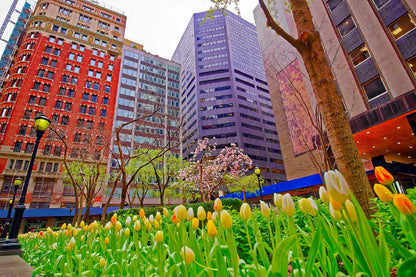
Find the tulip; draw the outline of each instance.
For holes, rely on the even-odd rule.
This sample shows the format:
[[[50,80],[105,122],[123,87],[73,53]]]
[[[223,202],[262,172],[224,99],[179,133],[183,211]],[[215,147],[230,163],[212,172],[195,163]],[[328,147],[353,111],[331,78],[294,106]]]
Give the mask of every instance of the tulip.
[[[332,171],[332,169],[324,174],[325,183],[327,187],[330,196],[342,204],[349,198],[350,189],[345,179],[341,173],[337,170]]]
[[[281,194],[274,193],[274,205],[279,208],[282,208],[282,205],[283,195]]]
[[[106,263],[106,260],[103,258],[101,258],[99,262],[100,267],[104,267]]]
[[[193,218],[192,221],[192,226],[194,230],[198,228],[199,226],[199,219],[197,218]]]
[[[50,227],[48,227],[46,233],[48,234],[52,234],[53,231],[52,230]]]
[[[212,219],[212,214],[209,210],[207,214],[207,219],[210,220]]]
[[[251,215],[251,209],[248,203],[243,203],[241,206],[240,211],[240,215],[243,220],[247,220],[250,219]]]
[[[81,229],[76,228],[78,229],[73,229],[73,231],[72,232],[74,237],[76,237],[78,234],[80,230]]]
[[[122,228],[122,226],[120,222],[118,221],[116,221],[115,226],[115,228],[117,232],[121,230]]]
[[[117,220],[117,214],[115,213],[111,218],[111,222],[114,226],[116,224]]]
[[[353,203],[349,200],[347,200],[345,204],[346,208],[346,212],[347,211],[350,218],[353,222],[359,221],[358,220],[358,219],[356,211]]]
[[[208,220],[207,227],[208,231],[208,235],[211,237],[212,237],[216,236],[218,232],[216,227],[213,221],[212,220]]]
[[[84,242],[85,240],[85,236],[83,234],[80,239],[81,242]]]
[[[106,237],[104,241],[104,242],[106,245],[109,244],[110,241],[108,237]]]
[[[334,210],[332,206],[333,205],[329,205],[329,210],[332,217],[337,221],[339,221],[341,219],[342,215],[340,211],[338,210]]]
[[[329,197],[327,191],[324,186],[322,186],[319,188],[319,192],[320,198],[321,199],[323,203],[328,204],[329,202]]]
[[[221,199],[217,198],[214,202],[214,209],[216,212],[220,212],[222,209],[222,204]]]
[[[193,250],[186,246],[183,246],[181,252],[182,258],[183,258],[186,264],[191,264],[195,259],[195,255],[193,251]]]
[[[96,221],[95,220],[92,224],[93,228],[96,230],[98,230],[99,226],[98,222]]]
[[[403,194],[395,194],[393,200],[394,205],[395,205],[400,212],[405,215],[410,215],[415,213],[415,207],[411,200],[405,195]]]
[[[136,222],[138,218],[137,219],[137,215],[134,215],[133,218],[133,222]]]
[[[161,243],[163,240],[163,232],[161,231],[157,231],[155,237],[155,241],[159,243]]]
[[[104,228],[106,229],[104,230],[108,230],[107,231],[111,229],[112,227],[112,223],[111,222],[107,222]]]
[[[155,218],[155,220],[159,221],[162,220],[162,217],[160,212],[157,212]]]
[[[160,225],[159,221],[154,221],[154,225],[155,229],[159,229],[160,227]]]
[[[308,214],[310,213],[311,209],[311,205],[309,201],[305,198],[300,198],[298,202],[299,208],[303,213]]]
[[[165,208],[163,208],[163,215],[164,217],[168,217],[169,213],[167,209]]]
[[[194,212],[192,208],[193,207],[189,207],[187,211],[187,218],[188,220],[192,220],[194,217]]]
[[[291,194],[287,193],[283,196],[282,201],[282,209],[287,215],[292,216],[295,212],[295,206],[293,200],[290,195]]]
[[[330,207],[331,205],[334,210],[338,210],[338,211],[343,209],[343,208],[342,204],[333,198],[331,197],[333,196],[329,195],[330,201]]]
[[[140,221],[135,221],[134,224],[134,229],[135,231],[139,231],[140,229]]]
[[[57,243],[53,243],[52,245],[52,249],[55,249],[53,250],[57,249]]]
[[[391,185],[394,181],[394,177],[384,168],[380,166],[376,166],[375,169],[375,174],[377,179],[381,184],[386,185]]]
[[[61,226],[61,230],[65,230],[66,228],[66,223],[65,223]]]
[[[172,223],[175,224],[179,223],[178,219],[176,217],[175,213],[173,213],[172,218]]]
[[[175,208],[175,210],[176,218],[180,221],[185,220],[187,217],[187,211],[185,206],[181,205],[180,205]]]
[[[126,228],[124,232],[124,234],[126,237],[130,236],[130,229],[128,228]]]
[[[88,226],[86,224],[83,228],[83,230],[85,233],[88,229]]]
[[[313,198],[309,197],[311,198],[308,198],[308,200],[311,206],[311,209],[309,213],[312,216],[316,216],[318,212],[318,207],[316,203]]]
[[[83,228],[85,226],[85,222],[83,221],[81,221],[80,224],[80,228]]]
[[[201,206],[199,206],[197,212],[197,216],[200,221],[204,221],[206,218],[206,213],[203,207]]]
[[[127,226],[129,226],[131,223],[131,218],[129,215],[126,219],[125,224]]]
[[[69,251],[73,251],[72,250],[74,247],[76,243],[75,239],[73,238],[75,237],[72,237],[67,246],[67,250]]]
[[[145,211],[142,209],[141,208],[139,212],[139,216],[142,220],[143,219],[145,215]]]
[[[229,229],[232,227],[233,223],[232,217],[230,215],[226,210],[224,210],[221,212],[221,216],[220,218],[221,224],[224,228]]]
[[[260,201],[261,212],[264,217],[268,219],[270,216],[270,209],[268,205],[264,201]]]
[[[149,221],[153,223],[154,221],[154,216],[152,215],[149,216]]]
[[[145,227],[149,232],[152,228],[152,226],[150,221],[148,220],[146,220],[145,223]]]
[[[70,224],[67,225],[67,230],[71,230],[72,229],[72,225]]]
[[[376,183],[374,186],[374,191],[381,201],[386,203],[388,202],[392,202],[393,200],[393,194],[389,189],[382,185]]]
[[[212,215],[211,219],[212,219],[214,223],[216,223],[218,218],[219,218],[219,213],[215,211],[214,212]]]

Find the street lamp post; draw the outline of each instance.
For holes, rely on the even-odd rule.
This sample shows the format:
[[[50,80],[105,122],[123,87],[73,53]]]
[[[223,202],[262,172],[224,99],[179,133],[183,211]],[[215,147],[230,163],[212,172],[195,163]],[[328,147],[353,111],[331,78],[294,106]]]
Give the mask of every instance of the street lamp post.
[[[260,177],[261,169],[258,167],[257,166],[254,170],[255,174],[256,174],[258,179],[258,183],[260,195],[260,200],[263,200],[262,195],[262,189],[260,181]]]
[[[19,186],[22,182],[22,179],[20,178],[16,178],[14,181],[14,192],[13,197],[10,201],[10,204],[7,216],[6,221],[4,225],[3,230],[0,237],[0,242],[4,240],[10,227],[10,218],[13,206],[15,199],[16,193]]]
[[[50,121],[44,114],[35,118],[36,140],[30,162],[19,202],[15,209],[15,212],[8,241],[7,239],[4,243],[0,245],[0,255],[10,255],[21,254],[20,245],[17,238],[21,223],[23,218],[23,214],[25,210],[25,198],[27,191],[33,166],[39,143],[42,137],[49,125]]]

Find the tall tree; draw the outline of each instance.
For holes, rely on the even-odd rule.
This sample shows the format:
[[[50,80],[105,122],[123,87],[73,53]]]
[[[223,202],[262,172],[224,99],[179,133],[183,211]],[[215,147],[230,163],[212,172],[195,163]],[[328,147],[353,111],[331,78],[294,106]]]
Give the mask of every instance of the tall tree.
[[[289,5],[296,25],[298,36],[297,38],[293,37],[280,26],[275,20],[269,10],[264,0],[259,0],[259,3],[264,13],[267,20],[267,25],[288,42],[299,52],[302,58],[309,76],[317,103],[336,161],[338,169],[345,177],[363,209],[367,215],[371,214],[371,208],[370,199],[373,195],[372,191],[355,143],[350,126],[334,81],[335,79],[326,58],[319,33],[315,27],[307,0],[289,0]],[[213,10],[224,8],[231,4],[237,4],[240,0],[211,0],[214,4]]]
[[[242,176],[244,177],[238,178],[232,178],[230,175],[225,178],[227,182],[231,183],[230,184],[228,188],[229,192],[242,192],[243,196],[243,201],[246,201],[246,192],[255,192],[259,187],[259,180],[261,186],[264,182],[264,179],[260,176],[261,177],[257,177],[257,175],[253,173],[253,174]]]

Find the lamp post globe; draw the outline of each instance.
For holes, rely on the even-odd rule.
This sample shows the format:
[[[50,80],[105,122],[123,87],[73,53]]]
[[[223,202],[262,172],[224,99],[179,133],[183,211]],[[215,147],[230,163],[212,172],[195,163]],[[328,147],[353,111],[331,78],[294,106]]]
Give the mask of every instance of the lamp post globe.
[[[2,244],[0,244],[0,255],[4,255],[21,254],[21,246],[19,243],[17,238],[21,223],[23,218],[23,214],[26,208],[25,205],[25,199],[30,179],[31,173],[33,168],[34,162],[40,141],[43,135],[49,126],[50,120],[44,114],[39,116],[35,117],[36,140],[27,172],[22,190],[20,199],[18,204],[15,208],[15,212],[8,239]]]
[[[261,173],[261,169],[259,167],[255,167],[254,171],[257,176],[258,180],[258,183],[260,195],[260,200],[263,200],[262,195],[262,189],[260,181]]]

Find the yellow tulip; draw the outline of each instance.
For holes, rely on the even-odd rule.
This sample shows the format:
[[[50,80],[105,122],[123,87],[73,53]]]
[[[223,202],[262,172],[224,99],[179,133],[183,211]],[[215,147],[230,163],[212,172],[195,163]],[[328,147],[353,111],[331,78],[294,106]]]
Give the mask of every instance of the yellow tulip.
[[[308,214],[309,214],[311,209],[311,205],[309,201],[305,198],[300,198],[298,202],[299,208],[303,213]]]
[[[165,208],[163,208],[163,215],[164,217],[168,217],[169,213],[167,209]]]
[[[318,212],[318,207],[315,201],[311,198],[312,197],[308,198],[309,203],[310,201],[311,209],[309,213],[312,216],[316,216]]]
[[[411,200],[405,195],[403,194],[395,194],[393,200],[394,204],[402,214],[406,215],[410,215],[415,213],[415,207]]]
[[[222,210],[220,218],[221,224],[224,228],[229,229],[232,227],[233,223],[232,217],[230,215],[226,210]]]
[[[70,224],[67,225],[67,230],[72,230],[72,225]]]
[[[161,243],[163,240],[163,232],[161,231],[157,231],[155,237],[155,241],[159,243]]]
[[[381,184],[386,185],[390,185],[394,182],[394,178],[386,169],[381,166],[376,166],[375,169],[375,174],[377,179]]]
[[[122,228],[122,226],[120,222],[118,221],[116,221],[115,226],[115,228],[117,232],[121,230]]]
[[[348,213],[350,219],[354,222],[358,221],[358,219],[356,211],[354,205],[350,200],[346,200],[345,204],[346,208],[346,210]]]
[[[217,229],[213,221],[212,220],[208,220],[207,226],[208,234],[211,237],[213,237],[217,235],[218,233]]]
[[[155,229],[159,229],[160,228],[160,224],[159,221],[155,220],[157,221],[154,221],[154,225]]]
[[[220,212],[222,209],[222,204],[221,199],[217,198],[214,202],[214,209],[216,212]]]
[[[104,241],[104,242],[106,245],[109,244],[110,241],[108,237],[106,237]]]
[[[392,202],[393,200],[393,194],[389,189],[384,186],[380,184],[375,184],[374,186],[374,190],[376,194],[379,198],[381,201],[386,203],[388,202]]]
[[[157,212],[155,218],[155,220],[160,221],[162,218],[161,213],[159,212]]]
[[[111,229],[112,227],[112,223],[111,222],[107,222],[104,228],[106,229],[104,230],[108,230],[107,231]]]
[[[240,215],[243,220],[247,220],[250,219],[251,215],[251,209],[248,203],[243,203],[241,206],[240,211]]]
[[[52,230],[50,227],[48,227],[46,232],[48,233],[46,234],[52,234],[53,231]]]
[[[106,263],[106,260],[103,258],[101,258],[99,262],[100,267],[104,267]]]
[[[206,218],[206,213],[203,207],[201,206],[198,207],[197,216],[200,221],[204,221]]]
[[[336,200],[342,204],[346,201],[349,197],[350,190],[346,180],[345,179],[341,173],[337,170],[330,170],[324,174],[325,183],[327,187],[329,195]]]
[[[117,220],[117,214],[115,213],[111,218],[111,224],[114,225],[116,224]]]
[[[98,230],[99,226],[98,222],[96,221],[95,220],[92,224],[93,228],[96,230]]]
[[[182,258],[183,258],[186,264],[191,264],[195,259],[195,255],[193,251],[193,250],[186,246],[184,246],[181,251]]]
[[[70,251],[73,249],[76,243],[76,242],[74,238],[75,237],[72,237],[67,246],[67,250]]]
[[[145,215],[145,211],[142,209],[140,209],[139,213],[139,217],[143,219]]]
[[[329,210],[332,217],[337,221],[339,221],[341,219],[342,215],[340,211],[338,210],[334,210],[332,206],[333,205],[329,205]]]
[[[134,215],[132,220],[134,221],[132,222],[136,222],[138,218],[137,215]]]
[[[219,213],[215,211],[214,211],[211,218],[214,223],[216,223],[219,217]]]
[[[150,221],[148,220],[146,220],[145,223],[145,227],[149,232],[152,228],[152,226]]]
[[[292,216],[295,212],[296,211],[294,203],[292,198],[289,193],[287,193],[283,196],[282,203],[282,209],[287,215]]]
[[[181,221],[186,219],[187,217],[187,211],[185,206],[184,205],[180,205],[175,208],[175,213],[177,220]]]
[[[81,221],[80,224],[80,228],[83,228],[85,226],[85,222],[83,221]]]
[[[75,230],[75,227],[72,231],[74,237],[76,237],[78,234],[80,230],[81,229],[76,228]]]
[[[192,226],[194,230],[198,228],[199,226],[199,219],[197,218],[193,218],[192,221]]]
[[[65,230],[66,228],[66,223],[65,223],[61,226],[61,230]]]
[[[261,212],[264,217],[268,219],[270,216],[270,209],[268,205],[264,201],[260,201]]]
[[[328,204],[329,202],[329,197],[327,191],[324,186],[322,186],[319,188],[319,192],[320,198],[325,204]]]
[[[84,242],[85,238],[85,236],[83,234],[80,239],[81,242]]]
[[[281,194],[274,193],[274,205],[279,208],[282,208],[282,205],[283,195]]]
[[[135,221],[134,225],[134,229],[135,231],[139,231],[140,229],[140,221]]]
[[[126,228],[124,232],[124,234],[126,237],[130,236],[130,229],[128,228]]]
[[[333,196],[329,195],[330,203],[330,207],[331,205],[334,210],[338,210],[339,211],[343,209],[343,207],[341,203],[333,198],[331,197]]]

